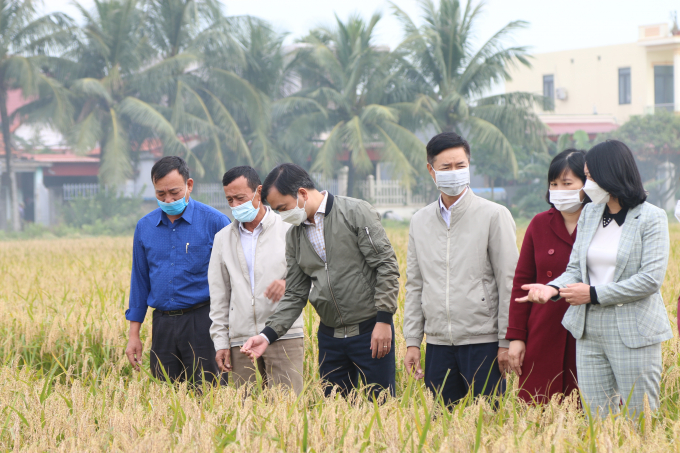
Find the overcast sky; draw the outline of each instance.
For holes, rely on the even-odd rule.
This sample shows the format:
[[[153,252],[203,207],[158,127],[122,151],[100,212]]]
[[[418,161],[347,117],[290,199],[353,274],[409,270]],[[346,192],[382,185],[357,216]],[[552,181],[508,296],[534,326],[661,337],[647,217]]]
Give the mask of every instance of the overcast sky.
[[[479,22],[478,36],[480,40],[487,39],[497,30],[512,20],[524,20],[530,23],[528,28],[515,34],[515,44],[530,46],[533,53],[633,42],[637,40],[638,26],[670,21],[670,12],[680,8],[680,2],[672,0],[487,0],[484,17]],[[399,43],[402,35],[399,23],[393,18],[388,1],[384,0],[221,0],[228,15],[252,15],[260,17],[272,23],[277,30],[290,33],[288,42],[303,35],[311,28],[320,24],[332,24],[334,12],[343,20],[356,11],[367,19],[376,11],[383,12],[383,18],[379,26],[376,44],[386,44],[393,48]],[[45,10],[66,12],[76,18],[81,18],[70,0],[44,0]],[[397,5],[419,21],[420,13],[417,0],[394,0]],[[80,0],[80,4],[89,9],[93,4],[93,0]]]

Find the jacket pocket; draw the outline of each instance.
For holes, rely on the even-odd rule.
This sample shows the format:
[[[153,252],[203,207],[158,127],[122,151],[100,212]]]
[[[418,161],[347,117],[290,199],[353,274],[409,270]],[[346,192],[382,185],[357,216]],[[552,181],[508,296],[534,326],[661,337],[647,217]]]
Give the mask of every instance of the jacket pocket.
[[[659,335],[668,329],[668,317],[663,303],[659,294],[655,294],[645,299],[640,301],[627,304],[622,307],[617,307],[618,311],[622,308],[628,308],[626,305],[633,305],[632,310],[628,309],[623,311],[622,315],[624,316],[632,311],[634,312],[638,333],[644,337]]]
[[[185,269],[187,273],[194,274],[199,274],[206,273],[208,268],[211,252],[211,246],[207,243],[200,244],[188,244],[185,248],[185,259],[186,267]]]
[[[365,237],[371,252],[378,254],[382,253],[385,249],[390,247],[389,240],[384,229],[380,223],[376,223],[359,229],[359,235]]]
[[[491,303],[490,294],[483,280],[479,282],[482,288],[483,295],[482,302],[485,302],[485,306],[488,314],[489,316],[493,316],[494,312],[494,310]]]

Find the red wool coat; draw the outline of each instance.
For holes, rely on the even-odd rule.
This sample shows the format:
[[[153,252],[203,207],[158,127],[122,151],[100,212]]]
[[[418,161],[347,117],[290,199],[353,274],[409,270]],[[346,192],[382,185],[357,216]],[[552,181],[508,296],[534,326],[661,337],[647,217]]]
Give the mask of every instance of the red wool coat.
[[[526,344],[526,351],[520,379],[520,396],[527,402],[546,402],[556,393],[570,394],[576,387],[576,353],[575,338],[560,324],[569,305],[562,300],[549,302],[543,305],[531,303],[517,303],[514,299],[528,295],[520,287],[525,284],[534,283],[547,284],[563,273],[567,266],[576,235],[576,230],[571,237],[566,228],[563,217],[558,210],[551,208],[550,210],[536,215],[531,222],[526,232],[514,278],[509,314],[509,324],[506,336],[507,340],[523,340]]]

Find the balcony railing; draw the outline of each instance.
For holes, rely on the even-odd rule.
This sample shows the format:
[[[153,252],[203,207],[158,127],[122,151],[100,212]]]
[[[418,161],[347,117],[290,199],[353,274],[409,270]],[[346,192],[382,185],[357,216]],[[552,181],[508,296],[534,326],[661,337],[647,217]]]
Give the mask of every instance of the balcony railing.
[[[660,111],[664,111],[673,112],[675,109],[675,104],[673,103],[662,103],[660,104],[656,104],[649,106],[648,105],[645,109],[645,113],[648,114],[653,114],[656,112]]]

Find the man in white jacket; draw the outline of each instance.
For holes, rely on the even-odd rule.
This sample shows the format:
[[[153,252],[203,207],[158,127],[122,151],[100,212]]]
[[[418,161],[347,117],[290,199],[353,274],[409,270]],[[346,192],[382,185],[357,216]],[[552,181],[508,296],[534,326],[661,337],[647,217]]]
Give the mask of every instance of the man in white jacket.
[[[285,252],[286,234],[291,225],[282,222],[281,217],[263,204],[261,198],[261,183],[257,172],[249,166],[240,166],[228,170],[223,177],[224,192],[236,221],[216,233],[208,273],[211,303],[210,314],[212,324],[210,331],[215,347],[217,364],[223,372],[231,371],[234,383],[238,386],[255,380],[255,367],[248,357],[240,353],[240,348],[248,338],[259,333],[285,291],[286,261]],[[302,374],[304,350],[302,320],[301,315],[288,332],[270,346],[264,355],[257,360],[257,365],[266,385],[282,385],[292,387],[296,393],[301,393],[303,386]]]
[[[453,404],[471,391],[474,396],[504,391],[505,384],[502,378],[508,367],[508,342],[505,338],[508,322],[510,296],[518,256],[514,222],[509,211],[501,205],[476,196],[469,187],[470,146],[463,138],[451,131],[434,136],[427,145],[428,170],[441,193],[438,200],[417,212],[411,220],[407,259],[407,276],[404,318],[404,334],[408,351],[404,360],[405,368],[419,378],[425,377],[426,386],[436,394],[440,392],[445,404]],[[425,374],[421,368],[421,344],[426,334]]]

